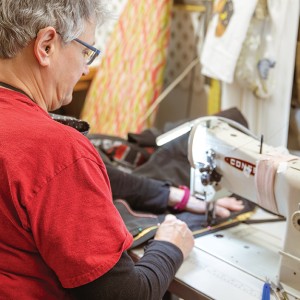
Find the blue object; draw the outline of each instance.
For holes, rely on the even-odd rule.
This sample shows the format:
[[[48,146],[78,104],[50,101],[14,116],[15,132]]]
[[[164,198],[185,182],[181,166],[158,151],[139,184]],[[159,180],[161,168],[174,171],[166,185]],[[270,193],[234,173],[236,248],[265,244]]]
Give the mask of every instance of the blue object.
[[[270,284],[269,282],[265,282],[263,286],[262,296],[262,300],[270,300],[270,288],[271,290]]]

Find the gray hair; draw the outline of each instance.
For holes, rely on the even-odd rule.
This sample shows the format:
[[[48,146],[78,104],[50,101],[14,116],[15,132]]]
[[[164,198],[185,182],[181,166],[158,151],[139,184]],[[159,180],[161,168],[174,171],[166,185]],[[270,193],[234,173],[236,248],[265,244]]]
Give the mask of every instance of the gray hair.
[[[11,58],[17,55],[19,51],[28,45],[36,36],[39,30],[48,26],[54,27],[60,34],[64,42],[68,42],[79,36],[84,30],[84,26],[85,22],[95,20],[98,24],[102,24],[108,15],[104,5],[103,0],[0,0],[0,59]]]

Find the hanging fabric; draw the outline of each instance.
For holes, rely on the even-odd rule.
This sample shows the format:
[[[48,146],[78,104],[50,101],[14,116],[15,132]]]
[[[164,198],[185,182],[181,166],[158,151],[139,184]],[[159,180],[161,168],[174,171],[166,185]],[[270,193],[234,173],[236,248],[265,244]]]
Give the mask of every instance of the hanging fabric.
[[[155,114],[152,114],[151,120],[143,120],[142,117],[161,92],[166,61],[166,57],[169,38],[172,0],[132,0],[127,3],[121,16],[108,43],[105,55],[100,64],[87,95],[81,117],[84,120],[88,121],[91,127],[91,133],[110,134],[125,138],[128,132],[139,132],[152,124]]]
[[[276,70],[276,65],[277,55],[274,43],[274,35],[276,27],[268,8],[267,0],[259,0],[249,26],[247,34],[240,53],[235,72],[235,79],[238,84],[245,88],[249,89],[255,97],[266,99],[272,95],[274,87],[274,73]]]
[[[227,83],[232,83],[234,79],[234,73],[236,65],[249,24],[256,6],[257,0],[239,1],[241,0],[219,0],[214,2],[213,16],[210,22],[205,39],[201,56],[202,70],[202,74],[212,78],[218,79]]]

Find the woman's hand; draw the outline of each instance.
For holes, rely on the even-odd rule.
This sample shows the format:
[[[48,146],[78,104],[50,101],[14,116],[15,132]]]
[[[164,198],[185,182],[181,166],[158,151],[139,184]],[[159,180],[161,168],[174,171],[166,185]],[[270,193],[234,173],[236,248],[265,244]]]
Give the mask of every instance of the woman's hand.
[[[242,200],[238,200],[234,197],[224,197],[216,201],[216,205],[215,207],[216,211],[216,215],[223,218],[229,217],[231,211],[241,211],[244,207]],[[193,196],[190,197],[185,208],[185,211],[202,214],[205,213],[205,202],[197,199]],[[172,207],[176,205],[176,204],[180,202],[184,195],[184,190],[174,187],[170,187],[170,192],[168,205]]]
[[[186,223],[178,219],[173,215],[168,214],[165,218],[164,222],[161,223],[155,235],[154,240],[160,240],[169,242],[175,245],[182,251],[184,259],[187,257],[192,250],[194,245],[194,239],[193,235],[191,231],[188,227]]]
[[[222,217],[228,217],[230,216],[230,212],[234,212],[241,211],[244,207],[243,203],[242,201],[237,199],[234,197],[223,197],[225,198],[221,198],[216,201],[216,212],[217,216]]]

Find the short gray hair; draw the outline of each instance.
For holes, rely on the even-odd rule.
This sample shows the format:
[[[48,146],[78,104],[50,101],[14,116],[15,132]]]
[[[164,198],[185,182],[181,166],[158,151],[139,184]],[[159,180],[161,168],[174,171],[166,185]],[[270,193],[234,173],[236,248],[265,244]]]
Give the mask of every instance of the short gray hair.
[[[84,26],[85,22],[94,20],[99,24],[103,23],[108,15],[104,5],[103,0],[0,0],[0,59],[11,58],[17,55],[19,51],[28,45],[36,36],[39,30],[48,26],[53,26],[62,37],[63,41],[68,42],[79,36],[84,30]]]

